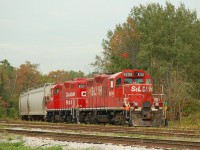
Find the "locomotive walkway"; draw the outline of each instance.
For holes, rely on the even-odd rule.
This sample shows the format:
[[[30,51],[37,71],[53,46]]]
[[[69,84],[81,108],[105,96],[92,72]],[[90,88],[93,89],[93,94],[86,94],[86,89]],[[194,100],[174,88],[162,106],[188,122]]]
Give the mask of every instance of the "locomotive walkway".
[[[85,125],[65,124],[64,125],[52,123],[48,124],[31,122],[16,123],[2,123],[1,121],[0,125],[3,126],[0,131],[5,131],[9,133],[21,134],[26,135],[33,136],[48,137],[52,138],[56,140],[69,141],[83,142],[92,143],[108,143],[128,145],[138,145],[168,148],[195,149],[200,149],[199,130],[186,130],[168,129],[170,130],[159,128],[135,128],[112,126]],[[26,129],[18,128],[20,127],[24,127]],[[53,133],[52,131],[53,128]]]

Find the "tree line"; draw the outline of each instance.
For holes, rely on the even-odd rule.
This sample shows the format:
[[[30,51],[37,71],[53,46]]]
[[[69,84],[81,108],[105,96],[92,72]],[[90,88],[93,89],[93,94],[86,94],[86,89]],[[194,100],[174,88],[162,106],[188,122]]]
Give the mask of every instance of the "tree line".
[[[200,54],[200,20],[198,19],[196,10],[188,10],[182,2],[177,8],[169,2],[166,2],[165,7],[157,3],[151,3],[146,5],[142,5],[132,8],[125,22],[121,24],[116,25],[115,29],[107,31],[107,37],[102,41],[103,50],[102,54],[96,56],[95,61],[90,65],[94,66],[97,72],[116,72],[126,68],[127,69],[145,69],[153,78],[153,83],[157,85],[163,85],[164,87],[165,98],[168,103],[169,118],[172,120],[182,119],[184,117],[190,117],[198,123],[200,120]]]
[[[84,73],[80,71],[68,71],[62,70],[52,71],[47,74],[42,74],[39,70],[39,65],[37,64],[32,64],[32,63],[28,61],[23,64],[22,64],[17,68],[13,67],[6,59],[1,61],[0,62],[0,118],[8,117],[12,117],[17,118],[18,116],[18,102],[20,93],[21,93],[28,90],[29,88],[34,87],[41,85],[43,85],[46,83],[52,83],[63,82],[67,80],[69,80],[80,77],[84,77]]]

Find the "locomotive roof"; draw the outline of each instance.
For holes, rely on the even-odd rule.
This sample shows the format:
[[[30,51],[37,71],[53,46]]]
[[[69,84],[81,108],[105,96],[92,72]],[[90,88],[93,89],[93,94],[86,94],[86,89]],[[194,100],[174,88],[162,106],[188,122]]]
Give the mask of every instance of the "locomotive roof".
[[[131,72],[130,73],[138,72],[142,72],[146,74],[147,75],[144,70],[122,70],[122,72],[120,72],[110,75],[111,76],[107,79],[113,79],[117,77],[123,73],[127,72],[127,73]]]
[[[107,79],[113,79],[120,75],[122,72],[120,72],[110,75],[111,76]]]
[[[60,83],[56,83],[56,84],[51,87],[54,88],[58,88],[63,85]]]

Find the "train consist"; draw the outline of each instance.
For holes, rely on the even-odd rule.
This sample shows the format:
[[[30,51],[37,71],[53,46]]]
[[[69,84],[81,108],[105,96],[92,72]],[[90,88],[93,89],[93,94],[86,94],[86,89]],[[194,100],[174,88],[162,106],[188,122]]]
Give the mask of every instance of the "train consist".
[[[119,125],[129,124],[131,126],[159,126],[161,125],[163,110],[163,94],[161,89],[159,94],[153,88],[151,76],[147,74],[144,70],[122,70],[124,71],[113,74],[103,74],[94,76],[94,78],[77,78],[73,80],[55,84],[46,84],[43,86],[33,88],[21,94],[19,100],[19,111],[20,115],[23,120],[44,120],[54,122],[59,122],[57,121],[65,122],[88,123],[92,124],[101,123],[109,123]]]

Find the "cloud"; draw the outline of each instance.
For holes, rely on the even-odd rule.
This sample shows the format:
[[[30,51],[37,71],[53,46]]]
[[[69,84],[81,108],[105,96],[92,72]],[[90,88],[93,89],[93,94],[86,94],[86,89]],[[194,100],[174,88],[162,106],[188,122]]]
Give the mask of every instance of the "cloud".
[[[17,49],[18,46],[12,44],[6,43],[0,43],[0,50],[2,51],[6,50],[7,51],[8,50]]]

